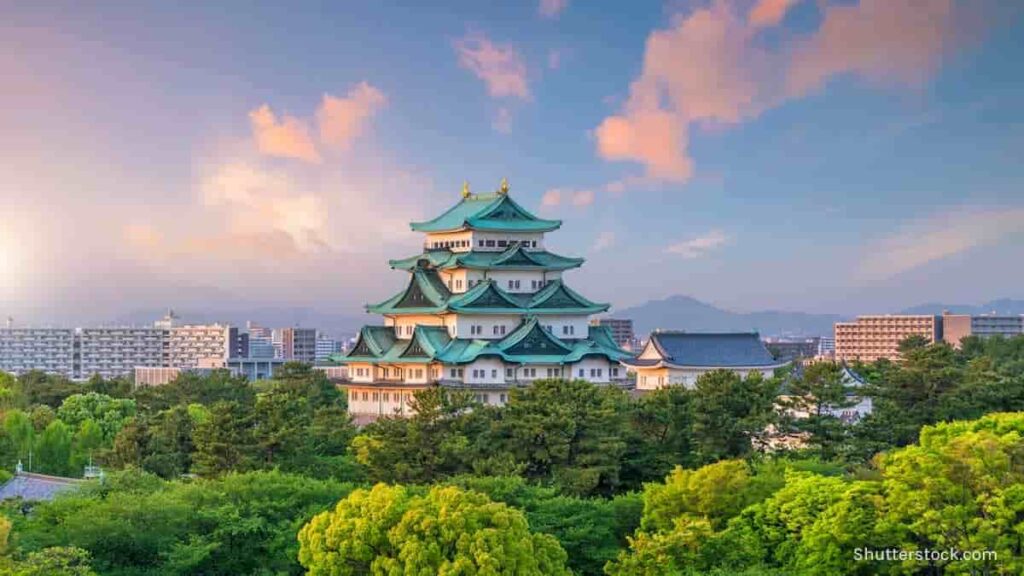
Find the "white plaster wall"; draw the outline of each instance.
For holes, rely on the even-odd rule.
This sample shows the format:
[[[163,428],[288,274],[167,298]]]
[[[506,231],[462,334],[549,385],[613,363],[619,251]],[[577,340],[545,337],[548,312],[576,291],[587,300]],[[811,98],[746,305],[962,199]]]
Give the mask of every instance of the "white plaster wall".
[[[605,383],[610,381],[610,364],[608,360],[603,357],[587,357],[576,363],[571,365],[571,372],[570,379],[579,379],[597,383]]]
[[[472,384],[497,384],[505,382],[505,368],[504,364],[500,359],[492,358],[479,358],[475,361],[465,366],[465,382]]]

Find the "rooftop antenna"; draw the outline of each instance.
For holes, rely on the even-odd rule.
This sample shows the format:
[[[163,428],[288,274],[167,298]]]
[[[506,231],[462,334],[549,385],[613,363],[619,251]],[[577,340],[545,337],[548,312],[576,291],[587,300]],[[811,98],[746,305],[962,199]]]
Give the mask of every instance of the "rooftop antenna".
[[[6,328],[9,329],[13,328],[13,318],[9,315],[6,319]]]

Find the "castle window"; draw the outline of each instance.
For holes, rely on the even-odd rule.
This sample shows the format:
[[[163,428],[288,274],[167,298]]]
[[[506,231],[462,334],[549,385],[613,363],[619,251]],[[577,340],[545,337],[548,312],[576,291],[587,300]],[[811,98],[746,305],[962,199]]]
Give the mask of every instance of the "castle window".
[[[492,379],[496,379],[498,374],[498,370],[496,369],[492,369],[491,373],[491,377]]]
[[[486,246],[489,247],[494,247],[495,245],[495,241],[493,240],[487,240],[486,242]]]
[[[497,246],[500,247],[507,247],[508,243],[506,240],[498,240],[497,242]]]

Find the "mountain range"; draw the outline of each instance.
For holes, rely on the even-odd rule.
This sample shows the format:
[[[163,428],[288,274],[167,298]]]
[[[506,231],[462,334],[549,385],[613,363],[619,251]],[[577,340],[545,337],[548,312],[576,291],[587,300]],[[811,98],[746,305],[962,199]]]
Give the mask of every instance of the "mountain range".
[[[644,335],[656,329],[674,329],[698,332],[756,331],[765,336],[806,336],[827,335],[833,333],[833,324],[843,319],[841,315],[780,311],[762,311],[742,313],[721,309],[688,296],[676,295],[665,299],[650,301],[641,305],[617,311],[612,317],[629,318],[633,320],[635,334]]]

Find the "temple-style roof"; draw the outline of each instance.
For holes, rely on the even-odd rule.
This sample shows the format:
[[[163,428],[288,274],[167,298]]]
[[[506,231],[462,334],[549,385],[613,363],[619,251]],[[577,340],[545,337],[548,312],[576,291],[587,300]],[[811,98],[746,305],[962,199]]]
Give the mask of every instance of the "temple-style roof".
[[[652,332],[649,341],[638,358],[625,361],[627,365],[638,367],[691,367],[712,368],[773,367],[786,364],[776,361],[760,339],[758,333],[692,333],[672,331]]]
[[[417,256],[389,261],[390,267],[405,270],[411,270],[419,266],[427,265],[439,269],[465,268],[480,269],[564,270],[579,267],[585,259],[560,256],[546,251],[529,251],[519,242],[514,242],[506,250],[499,252],[494,251],[488,252],[479,251],[461,252],[454,252],[447,250],[430,250]]]
[[[0,501],[16,498],[28,501],[47,501],[52,500],[58,495],[81,487],[82,480],[41,474],[23,472],[19,471],[15,476],[0,486]]]
[[[448,312],[486,314],[594,314],[606,311],[610,305],[592,302],[570,288],[561,279],[553,280],[535,293],[511,293],[501,289],[493,279],[483,280],[465,292],[457,294],[450,293],[441,280],[436,269],[414,268],[409,284],[403,291],[380,303],[367,306],[368,312],[380,314],[438,314]]]
[[[509,363],[562,364],[577,362],[586,356],[603,356],[612,361],[618,361],[630,356],[615,345],[608,330],[603,327],[591,327],[587,338],[572,340],[559,339],[543,327],[536,316],[528,316],[509,334],[499,340],[469,339],[451,339],[444,327],[417,326],[412,337],[408,339],[394,339],[386,350],[379,350],[368,344],[364,346],[364,339],[369,338],[367,330],[394,330],[390,327],[365,327],[352,351],[346,356],[339,359],[342,363],[371,362],[377,364],[421,364],[435,362],[447,364],[465,364],[487,356],[498,357]]]
[[[540,219],[511,199],[507,192],[507,188],[503,186],[501,191],[490,194],[470,194],[466,192],[460,202],[439,216],[429,221],[411,223],[412,230],[422,232],[445,232],[469,229],[487,231],[516,232],[548,232],[561,227],[561,221]]]

